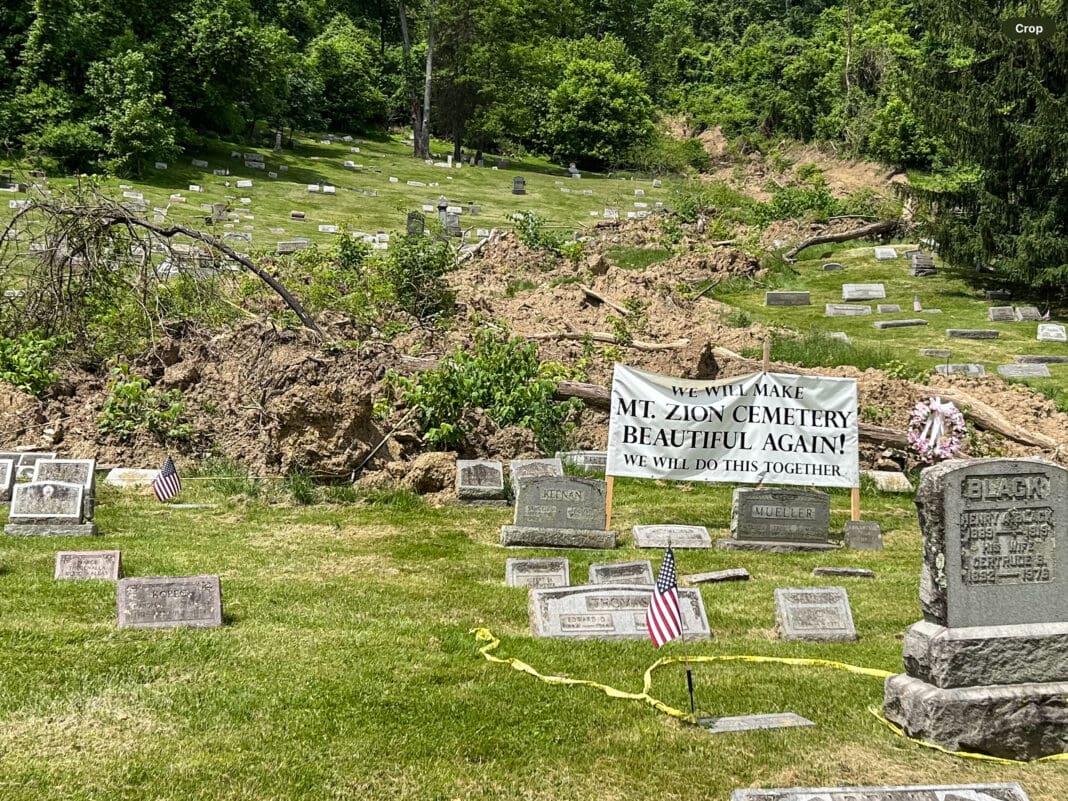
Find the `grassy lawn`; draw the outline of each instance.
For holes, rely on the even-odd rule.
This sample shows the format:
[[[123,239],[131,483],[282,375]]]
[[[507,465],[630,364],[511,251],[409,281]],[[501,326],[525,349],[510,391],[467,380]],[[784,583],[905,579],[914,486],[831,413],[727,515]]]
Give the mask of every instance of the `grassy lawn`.
[[[405,495],[381,495],[373,502],[300,506],[226,497],[207,483],[193,483],[181,500],[215,504],[210,509],[176,510],[102,486],[97,520],[103,536],[92,540],[2,539],[0,543],[0,791],[1,799],[257,799],[692,799],[725,801],[733,787],[1021,781],[1034,801],[1061,801],[1068,793],[1068,774],[1055,764],[1018,767],[953,758],[899,739],[865,711],[883,697],[876,679],[812,668],[734,664],[699,665],[695,681],[702,711],[716,715],[794,711],[818,723],[814,728],[711,736],[631,701],[613,700],[586,688],[555,688],[480,658],[470,628],[486,625],[503,639],[498,655],[519,657],[541,670],[640,691],[642,671],[660,655],[648,642],[560,642],[529,637],[525,591],[503,586],[505,558],[548,553],[531,549],[507,553],[494,543],[509,510],[428,507]],[[886,531],[886,551],[799,555],[679,551],[679,574],[745,565],[753,575],[751,582],[701,588],[716,640],[690,645],[691,653],[821,657],[890,670],[901,669],[901,631],[920,617],[917,595],[921,546],[911,497],[866,493],[863,510]],[[116,630],[114,588],[107,582],[54,582],[50,576],[57,549],[121,548],[127,575],[220,574],[227,624],[219,630]],[[860,639],[856,644],[789,644],[774,639],[773,588],[822,584],[847,585]],[[624,533],[635,523],[702,523],[724,537],[729,520],[729,488],[618,481],[615,528]],[[613,552],[568,552],[574,584],[583,582],[590,562],[660,557],[628,546]],[[687,705],[681,667],[657,672],[652,694],[677,707]],[[878,579],[830,581],[809,576],[815,565],[854,565],[874,568]],[[832,528],[840,531],[848,511],[848,494],[832,494]]]

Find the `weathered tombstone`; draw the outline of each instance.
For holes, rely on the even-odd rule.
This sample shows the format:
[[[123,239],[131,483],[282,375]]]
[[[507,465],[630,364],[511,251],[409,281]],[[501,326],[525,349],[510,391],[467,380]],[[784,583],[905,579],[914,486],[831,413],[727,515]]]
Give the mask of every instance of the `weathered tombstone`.
[[[877,260],[897,260],[898,255],[895,249],[891,247],[874,247],[874,255]]]
[[[830,501],[826,492],[781,488],[735,488],[732,499],[731,538],[717,541],[717,547],[732,550],[756,550],[776,552],[833,550],[838,547],[829,542]]]
[[[1047,378],[1051,377],[1049,369],[1045,364],[1010,364],[1008,365],[1001,365],[997,367],[998,374],[1005,378]]]
[[[37,452],[25,451],[17,453],[18,459],[18,463],[16,467],[16,478],[21,479],[28,480],[32,479],[36,462],[40,460],[51,460],[55,459],[57,454],[54,452]]]
[[[880,283],[876,284],[844,284],[842,287],[842,297],[843,301],[859,301],[885,299],[886,295],[884,285]]]
[[[501,544],[507,546],[528,546],[590,548],[611,548],[615,546],[615,533],[606,529],[605,482],[600,480],[568,477],[543,476],[521,480],[517,486],[514,525],[501,527]]]
[[[1037,337],[1037,341],[1054,342],[1064,342],[1068,341],[1068,337],[1065,327],[1061,325],[1044,323],[1038,326]]]
[[[988,320],[992,322],[1011,322],[1014,318],[1014,308],[1011,306],[995,306],[988,309]]]
[[[520,482],[525,479],[549,476],[563,476],[563,466],[560,458],[512,460],[509,466],[511,483],[514,489],[518,488]]]
[[[462,229],[459,215],[455,213],[447,212],[445,216],[444,225],[447,234],[456,237],[462,236]]]
[[[408,213],[406,223],[406,231],[408,235],[417,236],[423,236],[425,229],[425,217],[422,213],[413,211]]]
[[[988,290],[983,293],[988,300],[1007,301],[1012,299],[1012,292],[1008,290]]]
[[[872,570],[864,568],[840,567],[817,567],[812,570],[811,576],[816,577],[855,578],[875,578],[875,574]]]
[[[1,458],[5,454],[0,454],[0,503],[6,503],[10,501],[12,488],[14,484],[17,461],[9,458]]]
[[[876,329],[881,330],[908,327],[924,326],[928,325],[928,321],[924,319],[903,319],[901,320],[893,320],[877,321],[873,325]]]
[[[830,339],[848,343],[851,341],[847,333],[845,332],[829,332],[827,335]]]
[[[537,637],[616,640],[629,639],[644,639],[649,636],[645,624],[645,616],[652,594],[648,585],[590,585],[556,589],[532,589],[529,593],[529,614],[532,633]],[[682,630],[686,638],[707,640],[712,637],[700,592],[697,588],[687,589],[678,590]]]
[[[637,525],[632,528],[634,547],[641,548],[655,548],[660,549],[670,547],[680,549],[708,549],[712,547],[711,538],[707,528],[703,526],[681,525]]]
[[[947,349],[920,349],[919,351],[920,355],[931,358],[942,359],[948,359],[952,357],[952,351]]]
[[[114,468],[108,472],[103,484],[120,488],[142,488],[151,486],[159,473],[159,469],[118,468]]]
[[[903,649],[906,672],[886,679],[884,708],[887,718],[911,735],[952,751],[963,750],[1026,761],[1068,749],[1068,619],[1068,471],[1049,461],[1025,458],[950,460],[923,470],[916,498],[924,545],[919,597],[925,619],[906,630]]]
[[[217,627],[222,625],[222,602],[219,576],[211,575],[186,577],[125,578],[118,581],[116,592],[117,602],[117,623],[119,628],[134,628]]]
[[[683,577],[686,582],[690,584],[717,583],[736,581],[747,581],[751,578],[749,572],[744,568],[732,568],[728,569],[689,575]]]
[[[1061,364],[1068,363],[1068,356],[1054,355],[1017,355],[1013,357],[1015,362],[1019,364]],[[1,453],[0,458],[4,458]]]
[[[781,638],[785,640],[828,641],[855,641],[857,637],[846,591],[843,587],[809,587],[805,588],[777,588],[775,592],[776,622]]]
[[[901,308],[899,304],[877,304],[876,308],[877,314],[894,314],[901,313]]]
[[[1020,784],[1002,784],[939,785],[810,788],[791,788],[762,790],[746,789],[735,789],[729,801],[1030,801]]]
[[[1038,322],[1042,320],[1042,316],[1038,308],[1034,306],[1020,306],[1014,308],[1014,320],[1020,322]]]
[[[85,520],[93,520],[95,501],[95,474],[96,464],[94,459],[61,459],[45,460],[41,459],[35,463],[32,481],[36,483],[43,482],[60,482],[76,484],[81,484],[83,488],[83,512]]]
[[[844,529],[845,548],[855,550],[883,550],[884,546],[880,524],[874,521],[861,521],[846,521]]]
[[[122,577],[121,552],[116,549],[106,551],[78,551],[58,552],[55,557],[54,580],[117,580]]]
[[[203,169],[208,167],[209,165],[207,161],[199,159],[192,159],[192,166]]]
[[[951,338],[978,339],[997,339],[999,336],[999,332],[995,330],[973,329],[948,329],[946,332],[947,336]]]
[[[942,364],[936,365],[935,370],[942,375],[963,375],[971,377],[977,377],[985,375],[985,369],[982,364],[970,363],[965,363],[961,364]]]
[[[607,455],[606,451],[586,450],[582,451],[564,451],[555,453],[555,457],[561,460],[562,464],[571,466],[587,472],[604,474],[606,469]]]
[[[294,210],[290,212],[290,219],[297,220],[301,221],[305,220],[306,215],[307,214],[303,211]]]
[[[503,468],[500,462],[488,460],[457,460],[455,487],[459,500],[503,500],[505,496]]]
[[[829,303],[825,305],[825,316],[830,317],[839,317],[862,316],[871,315],[873,308],[869,305],[839,304],[831,304]]]
[[[42,482],[40,483],[16,484],[13,489],[8,522],[4,529],[5,534],[23,536],[89,536],[97,533],[95,523],[85,521],[83,510],[83,487],[79,484],[56,482]]]
[[[569,560],[565,558],[508,558],[506,562],[506,585],[510,587],[519,587],[539,589],[565,587],[570,586],[569,573]]]
[[[526,193],[525,182],[525,178],[521,176],[515,176],[513,180],[512,194],[517,195],[522,195]]]
[[[810,293],[807,291],[769,291],[765,293],[765,306],[803,306],[810,305]]]
[[[589,585],[615,584],[636,585],[651,585],[655,583],[651,562],[647,560],[610,563],[594,563],[589,566]]]
[[[825,263],[822,267],[823,272],[835,271],[840,271],[844,269],[844,267],[841,263],[831,262],[829,263]]]

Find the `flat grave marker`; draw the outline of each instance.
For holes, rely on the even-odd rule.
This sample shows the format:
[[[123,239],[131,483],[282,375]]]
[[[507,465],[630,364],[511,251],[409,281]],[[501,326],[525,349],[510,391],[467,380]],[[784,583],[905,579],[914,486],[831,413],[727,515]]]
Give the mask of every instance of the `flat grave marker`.
[[[864,568],[842,567],[817,567],[812,570],[811,575],[815,577],[865,578],[875,579],[875,574],[872,570]]]
[[[886,260],[897,260],[898,255],[895,249],[891,247],[876,247],[874,250],[874,255],[876,259],[881,261]]]
[[[122,576],[121,552],[117,550],[106,550],[102,551],[70,551],[58,552],[55,557],[54,580],[118,580]]]
[[[1018,322],[1038,322],[1042,320],[1042,316],[1038,308],[1034,306],[1019,306],[1014,309],[1014,320]]]
[[[894,314],[901,313],[901,308],[899,304],[877,304],[876,308],[877,314]]]
[[[923,326],[928,325],[928,321],[924,319],[904,319],[902,320],[894,320],[878,321],[873,324],[875,328],[881,330],[897,328]]]
[[[735,789],[729,801],[1030,801],[1019,783],[1006,784],[932,785],[816,788],[750,789]]]
[[[144,577],[119,579],[116,587],[117,609],[117,623],[119,628],[133,628],[218,627],[222,625],[222,604],[220,578],[214,574],[185,577]]]
[[[775,592],[776,622],[782,639],[827,642],[855,641],[857,637],[845,588],[839,587],[810,587],[806,588],[777,588]]]
[[[708,718],[699,718],[697,723],[713,734],[732,733],[759,730],[770,730],[784,728],[814,726],[813,722],[793,713],[776,713],[726,717]]]
[[[650,587],[645,585],[589,585],[556,589],[530,589],[528,605],[531,628],[534,637],[607,640],[644,639],[649,637],[645,624],[645,615],[652,596]],[[712,637],[700,591],[695,588],[679,588],[679,599],[683,632],[687,639],[706,640]]]
[[[1001,365],[997,367],[998,374],[1005,378],[1050,378],[1051,374],[1048,367],[1044,364],[1010,364],[1008,365]]]
[[[842,300],[847,302],[885,299],[886,295],[884,284],[879,283],[873,284],[844,284],[842,287]]]
[[[1037,340],[1045,342],[1064,342],[1068,341],[1068,337],[1064,326],[1055,324],[1043,323],[1038,325],[1037,336]]]
[[[652,566],[650,560],[637,560],[637,561],[606,563],[594,563],[589,566],[589,576],[588,583],[592,585],[615,584],[638,585],[645,585],[652,586],[655,582]]]
[[[653,548],[662,549],[668,547],[680,549],[708,549],[712,547],[712,541],[708,530],[705,526],[682,525],[672,525],[637,525],[632,528],[634,547],[641,548]]]
[[[751,577],[749,572],[744,568],[732,568],[730,569],[688,575],[683,577],[686,582],[690,584],[717,583],[736,581],[748,581]]]
[[[507,586],[539,589],[565,587],[570,586],[569,571],[569,560],[565,558],[514,558],[506,559],[505,573]]]
[[[946,333],[947,337],[954,338],[983,340],[999,338],[999,331],[986,329],[947,329]]]
[[[985,375],[985,369],[983,365],[974,363],[964,363],[960,364],[940,364],[935,367],[936,372],[942,375],[963,375],[973,377],[977,377]]]
[[[825,305],[825,317],[841,317],[864,316],[872,314],[872,307],[868,305],[829,303]]]

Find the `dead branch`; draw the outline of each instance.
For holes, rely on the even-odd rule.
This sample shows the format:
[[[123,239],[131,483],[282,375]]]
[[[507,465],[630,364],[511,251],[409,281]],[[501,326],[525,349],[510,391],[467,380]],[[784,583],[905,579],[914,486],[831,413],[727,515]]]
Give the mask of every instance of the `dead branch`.
[[[591,288],[583,284],[578,284],[579,288],[588,298],[608,306],[625,317],[630,316],[630,311],[623,306],[600,294]]]
[[[900,220],[884,220],[846,232],[833,234],[822,234],[803,241],[787,251],[783,255],[784,260],[791,263],[795,261],[798,254],[806,248],[819,244],[843,242],[873,236],[891,234],[899,225]]]
[[[628,342],[620,341],[611,333],[601,332],[562,331],[523,335],[527,340],[544,341],[548,340],[561,341],[584,341],[589,340],[631,348],[642,351],[656,351],[673,350],[683,348],[691,344],[689,339],[680,339],[665,343],[654,343],[635,340]]]

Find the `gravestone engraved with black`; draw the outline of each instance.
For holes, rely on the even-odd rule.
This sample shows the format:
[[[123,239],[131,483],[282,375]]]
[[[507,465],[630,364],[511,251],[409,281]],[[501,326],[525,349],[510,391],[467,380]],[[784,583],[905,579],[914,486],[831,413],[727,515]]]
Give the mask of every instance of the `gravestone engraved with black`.
[[[116,590],[117,604],[117,623],[119,628],[161,628],[192,627],[197,628],[218,627],[222,625],[222,604],[220,580],[215,574],[185,577],[124,578],[118,581]]]
[[[510,479],[514,490],[517,490],[520,482],[525,479],[549,476],[563,476],[563,468],[561,460],[557,458],[547,459],[540,459],[512,460],[510,464]]]
[[[951,460],[923,470],[916,499],[924,545],[919,597],[925,619],[906,630],[903,649],[906,672],[886,679],[884,706],[886,717],[911,735],[948,749],[977,752],[1026,761],[1068,749],[1068,609],[1068,471],[1051,461],[1024,459]]]
[[[864,568],[842,567],[817,567],[813,569],[811,574],[815,577],[858,578],[875,578],[875,574],[872,570]]]
[[[565,587],[569,586],[569,560],[565,558],[557,558],[510,558],[506,560],[506,586],[513,587],[536,588],[535,589]]]
[[[682,525],[637,525],[632,528],[634,545],[638,548],[655,548],[660,549],[670,547],[680,549],[708,549],[712,547],[712,541],[708,530],[705,526]]]
[[[12,488],[14,484],[16,460],[0,458],[0,503],[6,503],[10,501]]]
[[[733,550],[755,550],[777,552],[834,550],[838,546],[829,542],[830,499],[826,492],[781,488],[735,488],[732,498],[731,537],[717,541],[717,548]]]
[[[594,563],[589,566],[589,585],[614,584],[641,585],[654,585],[654,580],[652,566],[650,560],[636,560],[638,561],[607,563]]]
[[[57,553],[55,558],[54,579],[59,580],[117,580],[122,576],[121,552],[117,550],[107,551],[70,551]]]
[[[735,789],[729,801],[1030,801],[1020,784],[1006,784],[932,785],[812,788],[754,789]]]
[[[529,546],[606,549],[615,547],[615,534],[605,529],[606,519],[606,482],[596,479],[550,476],[520,480],[517,486],[514,525],[502,526],[500,540],[503,546]]]
[[[1068,356],[1062,355],[1015,355],[1013,358],[1015,363],[1022,364],[1063,364],[1068,363]],[[3,454],[0,454],[0,458],[3,458]]]
[[[596,639],[603,640],[644,639],[649,637],[644,619],[652,596],[650,585],[588,585],[557,589],[532,589],[529,593],[529,617],[533,636],[569,639]],[[695,588],[680,588],[678,592],[683,635],[688,639],[711,640],[712,636],[700,591]]]
[[[881,330],[906,327],[924,326],[928,325],[928,321],[924,319],[915,319],[890,320],[874,322],[874,328]]]
[[[846,590],[840,587],[810,587],[806,588],[777,588],[775,592],[776,622],[781,637],[785,640],[830,641],[853,641],[857,639]]]
[[[83,515],[85,519],[91,521],[94,517],[95,495],[95,459],[61,459],[45,460],[41,459],[35,463],[33,477],[34,483],[50,481],[77,484],[81,484],[83,488]]]
[[[84,488],[79,484],[51,482],[16,484],[13,489],[8,522],[4,530],[6,534],[20,536],[89,536],[97,533],[95,524],[84,519]]]
[[[461,500],[500,500],[505,498],[503,468],[500,462],[488,460],[457,460],[455,486],[457,497]]]

